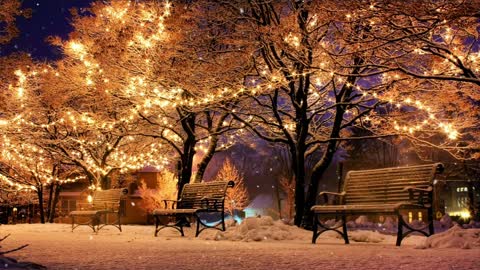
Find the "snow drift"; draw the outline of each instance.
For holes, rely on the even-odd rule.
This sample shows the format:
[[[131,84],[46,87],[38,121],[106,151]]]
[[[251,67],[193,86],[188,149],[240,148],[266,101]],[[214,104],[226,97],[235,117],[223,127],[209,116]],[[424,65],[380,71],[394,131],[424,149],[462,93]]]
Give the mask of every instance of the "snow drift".
[[[311,238],[311,232],[299,228],[295,226],[288,225],[280,220],[274,221],[272,217],[268,216],[264,216],[260,217],[253,217],[247,218],[239,225],[231,221],[225,232],[219,231],[208,231],[202,232],[199,237],[206,240],[219,240],[242,241],[247,241],[245,242],[253,241],[276,240],[294,240],[296,239],[307,240]]]
[[[422,249],[431,248],[461,248],[465,249],[476,248],[480,248],[480,229],[465,229],[457,225],[444,232],[433,235],[425,239],[424,243],[419,244],[416,248]]]

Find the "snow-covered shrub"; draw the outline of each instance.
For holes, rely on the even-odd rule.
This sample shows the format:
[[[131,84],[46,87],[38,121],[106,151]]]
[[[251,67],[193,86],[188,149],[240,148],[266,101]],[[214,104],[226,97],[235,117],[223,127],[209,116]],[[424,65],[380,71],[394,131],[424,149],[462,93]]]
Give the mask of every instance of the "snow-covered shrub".
[[[157,178],[157,189],[152,189],[148,188],[145,182],[141,181],[138,191],[138,193],[142,198],[141,206],[149,212],[153,211],[155,209],[161,209],[165,207],[163,200],[175,200],[177,196],[177,180],[174,174],[168,171],[163,171]]]

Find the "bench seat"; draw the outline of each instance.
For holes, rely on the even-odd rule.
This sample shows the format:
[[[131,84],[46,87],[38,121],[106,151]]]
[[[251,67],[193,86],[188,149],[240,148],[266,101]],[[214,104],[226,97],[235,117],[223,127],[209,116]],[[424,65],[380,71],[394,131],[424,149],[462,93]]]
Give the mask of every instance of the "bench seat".
[[[153,215],[166,215],[173,214],[171,215],[178,214],[191,214],[195,213],[200,210],[198,209],[156,209],[153,211]]]
[[[100,215],[110,213],[114,213],[114,211],[110,210],[78,210],[74,211],[71,211],[69,215],[72,216],[85,216]]]
[[[343,212],[357,214],[365,213],[369,212],[378,213],[390,213],[396,210],[412,208],[413,209],[424,208],[424,206],[419,204],[413,204],[409,202],[398,202],[400,203],[388,204],[368,204],[346,205],[317,205],[312,207],[311,210],[317,213],[322,213]]]

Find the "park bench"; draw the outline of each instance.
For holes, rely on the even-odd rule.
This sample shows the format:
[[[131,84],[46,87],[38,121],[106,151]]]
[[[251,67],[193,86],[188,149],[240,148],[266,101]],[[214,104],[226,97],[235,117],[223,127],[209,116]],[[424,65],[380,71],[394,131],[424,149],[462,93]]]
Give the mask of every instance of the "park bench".
[[[328,203],[333,198],[338,199],[338,205],[314,205],[311,209],[314,215],[312,243],[315,243],[320,234],[326,231],[332,230],[337,232],[343,237],[345,244],[349,243],[346,224],[348,215],[370,215],[375,214],[396,215],[398,219],[398,225],[396,245],[400,246],[404,237],[413,232],[417,232],[427,236],[434,234],[433,219],[433,182],[436,174],[443,172],[443,164],[437,163],[435,164],[367,170],[349,171],[346,176],[341,193],[337,193],[324,191],[319,194]],[[428,222],[424,228],[414,228],[403,219],[402,211],[415,209],[427,211]],[[341,218],[341,222],[331,226],[326,224],[319,219],[323,215],[333,215]],[[424,231],[428,228],[428,233]]]
[[[76,206],[81,210],[76,210],[69,213],[72,220],[72,231],[79,226],[86,225],[93,229],[94,232],[98,232],[102,228],[107,225],[111,225],[118,228],[121,232],[121,209],[120,204],[122,196],[128,193],[128,189],[111,189],[107,190],[95,190],[92,197],[92,202],[87,204],[81,203]],[[116,221],[108,222],[108,214],[112,214],[116,215]],[[88,220],[84,222],[78,222],[78,219]]]
[[[196,237],[204,230],[208,228],[213,228],[225,231],[225,206],[224,204],[227,188],[235,186],[233,181],[212,181],[214,182],[196,183],[192,183],[184,185],[179,200],[164,200],[165,209],[157,209],[152,212],[155,219],[155,236],[157,236],[159,231],[167,227],[171,227],[176,229],[184,236],[183,226],[190,226],[189,218],[194,217],[196,220]],[[208,224],[201,219],[202,213],[218,213],[221,220],[213,224]],[[161,219],[166,217],[170,222],[162,224]]]

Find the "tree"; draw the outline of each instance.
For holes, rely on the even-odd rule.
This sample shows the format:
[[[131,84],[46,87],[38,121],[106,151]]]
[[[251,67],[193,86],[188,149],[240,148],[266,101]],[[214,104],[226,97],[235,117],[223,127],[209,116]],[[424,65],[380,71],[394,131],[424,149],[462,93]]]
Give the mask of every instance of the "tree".
[[[15,135],[14,139],[20,139],[20,141],[16,141],[9,139],[5,134],[0,140],[0,145],[2,148],[2,158],[0,161],[0,178],[9,185],[5,187],[7,191],[13,189],[19,191],[25,190],[35,192],[37,196],[40,213],[40,222],[45,224],[46,218],[49,222],[53,222],[55,205],[58,198],[58,193],[62,184],[77,181],[72,177],[70,178],[69,172],[64,170],[58,162],[54,160],[50,154],[34,144],[26,143],[24,138]],[[46,210],[44,209],[44,197],[45,187],[50,187],[50,192]]]
[[[442,98],[440,103],[432,104],[425,101],[433,95],[424,90],[432,83],[412,77],[417,64],[422,65],[426,61],[407,52],[408,56],[401,54],[409,41],[418,44],[419,37],[434,34],[437,23],[446,19],[465,18],[476,18],[478,11],[468,12],[469,3],[432,2],[424,3],[411,2],[403,3],[384,2],[372,4],[366,1],[321,1],[280,1],[272,2],[239,0],[232,2],[207,1],[210,7],[208,15],[209,21],[228,26],[231,35],[224,42],[234,39],[246,48],[254,48],[251,52],[253,69],[243,84],[257,87],[247,102],[255,109],[237,112],[235,117],[261,138],[271,142],[285,144],[291,153],[291,162],[296,182],[295,209],[295,224],[300,225],[303,219],[307,225],[311,222],[310,207],[315,204],[319,182],[332,160],[342,141],[370,139],[403,135],[419,147],[432,146],[448,150],[453,154],[462,149],[454,141],[470,128],[471,115],[465,114],[459,117],[441,113],[443,105],[448,105],[451,100]],[[313,167],[311,179],[307,179],[305,171],[305,160],[312,154],[320,155]],[[395,73],[399,66],[391,67],[404,55],[410,65],[407,69],[412,72]],[[351,127],[369,130],[370,134],[358,137],[352,136]],[[447,87],[442,81],[435,80],[436,89]],[[434,96],[442,97],[441,92],[435,92]],[[434,12],[443,8],[446,12]]]
[[[0,44],[4,44],[9,42],[18,35],[19,31],[15,24],[17,16],[22,16],[26,18],[30,17],[32,11],[28,9],[21,9],[21,2],[17,0],[6,0],[1,2],[0,3]]]
[[[479,157],[478,136],[478,32],[479,2],[426,1],[383,2],[355,1],[219,1],[204,0],[200,1],[177,1],[173,10],[170,3],[159,4],[155,1],[129,2],[123,1],[95,2],[89,10],[74,13],[74,30],[67,40],[50,39],[64,51],[65,57],[51,65],[33,64],[16,69],[17,82],[2,85],[2,93],[10,102],[1,106],[2,132],[18,143],[27,134],[35,139],[34,145],[51,154],[53,160],[63,165],[81,168],[94,188],[101,186],[106,189],[112,173],[133,170],[149,164],[161,167],[179,161],[179,189],[192,179],[194,158],[200,159],[195,181],[200,181],[213,154],[228,147],[237,136],[245,136],[244,128],[264,140],[288,149],[289,162],[295,181],[295,225],[311,223],[310,208],[316,201],[319,183],[337,151],[350,141],[363,141],[381,138],[410,144],[422,158],[428,159],[430,149],[440,149],[457,159],[474,159]]]
[[[243,177],[236,168],[233,163],[230,159],[226,159],[223,164],[214,181],[233,181],[235,184],[233,188],[227,189],[225,200],[225,212],[233,218],[235,210],[242,210],[247,207],[250,201],[249,198],[248,191],[245,185]]]
[[[73,21],[74,31],[66,42],[56,38],[52,41],[63,48],[67,58],[87,68],[78,74],[86,84],[104,94],[109,94],[108,98],[124,105],[114,107],[115,113],[130,123],[135,123],[136,127],[128,133],[138,137],[148,137],[160,140],[160,144],[169,148],[175,153],[180,165],[180,188],[191,179],[195,154],[199,151],[204,152],[201,158],[195,181],[200,181],[206,168],[214,153],[222,150],[229,146],[229,137],[221,135],[238,128],[232,125],[228,104],[220,104],[228,110],[217,110],[212,106],[205,106],[213,102],[216,96],[215,92],[223,93],[224,89],[218,90],[222,85],[219,76],[225,77],[230,73],[218,62],[229,59],[215,55],[218,59],[210,59],[208,50],[199,46],[204,39],[194,32],[199,26],[191,22],[188,12],[188,7],[173,9],[169,3],[162,5],[155,1],[147,1],[140,3],[120,1],[112,1],[108,3],[95,2],[87,14],[75,13]],[[174,18],[170,18],[173,12]]]
[[[2,81],[0,95],[3,101],[0,113],[0,143],[2,150],[2,154],[0,158],[0,177],[6,185],[1,188],[9,192],[13,190],[28,190],[33,192],[37,195],[40,212],[40,219],[43,224],[46,220],[52,223],[55,213],[55,209],[61,184],[76,180],[72,175],[73,171],[62,163],[54,153],[48,151],[44,135],[37,126],[42,110],[32,111],[28,105],[35,104],[35,108],[46,103],[36,104],[39,96],[31,95],[30,102],[25,102],[24,97],[25,92],[28,87],[27,76],[19,68],[36,66],[27,56],[22,54],[13,54],[1,59],[2,64],[7,64],[1,73]],[[45,191],[49,192],[47,206],[44,210]]]

